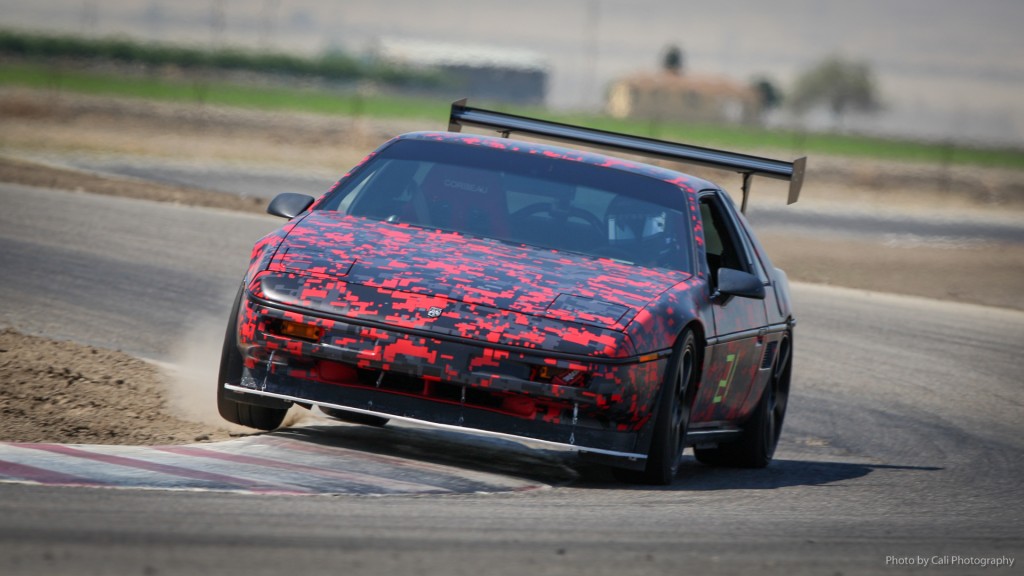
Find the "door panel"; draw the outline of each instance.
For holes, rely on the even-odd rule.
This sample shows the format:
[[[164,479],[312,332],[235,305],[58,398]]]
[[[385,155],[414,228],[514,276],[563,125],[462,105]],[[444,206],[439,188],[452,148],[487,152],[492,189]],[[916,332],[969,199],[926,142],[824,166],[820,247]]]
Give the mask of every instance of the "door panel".
[[[691,416],[691,424],[716,425],[743,419],[747,416],[744,411],[747,399],[751,390],[751,384],[757,381],[760,355],[757,353],[764,348],[757,343],[757,336],[719,344],[712,347],[705,362],[704,384],[697,396]]]
[[[746,418],[745,403],[752,390],[759,390],[760,370],[764,349],[767,318],[764,300],[738,297],[720,298],[714,300],[711,307],[714,320],[714,338],[709,339],[711,345],[704,363],[703,387],[698,393],[691,419],[692,424],[717,425]],[[743,232],[736,224],[737,220],[731,212],[732,204],[718,193],[711,193],[700,198],[705,240],[707,275],[713,282],[719,269],[725,267],[756,274],[761,272],[751,265],[753,256],[748,250],[749,242],[744,239]]]

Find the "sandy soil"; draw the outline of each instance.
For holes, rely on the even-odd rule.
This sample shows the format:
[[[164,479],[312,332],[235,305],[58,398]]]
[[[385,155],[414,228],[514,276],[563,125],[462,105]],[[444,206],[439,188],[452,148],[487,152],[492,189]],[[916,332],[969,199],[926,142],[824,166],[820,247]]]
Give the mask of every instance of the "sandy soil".
[[[220,162],[239,162],[336,171],[351,165],[388,136],[406,130],[438,128],[428,124],[329,118],[300,114],[277,114],[80,97],[72,98],[55,93],[0,90],[0,181],[239,210],[260,211],[264,207],[253,199],[175,186],[90,174],[22,161],[18,156],[45,153],[95,153]],[[0,441],[89,443],[160,444],[216,440],[245,432],[173,404],[175,380],[166,370],[122,353],[21,335],[7,329],[0,334]],[[1017,245],[915,246],[869,241],[811,238],[772,232],[761,236],[776,263],[794,280],[1024,309],[1024,247]],[[1018,218],[1024,214],[1024,177],[1019,172],[815,158],[805,184],[805,202],[864,204],[880,203],[889,209],[910,212],[923,209]],[[756,192],[777,203],[785,194],[780,186],[758,184]],[[213,403],[212,383],[208,400]]]
[[[232,433],[226,428],[186,420],[172,412],[160,367],[122,353],[26,335],[8,329],[0,332],[0,437],[3,441],[123,444],[173,444],[225,439]]]

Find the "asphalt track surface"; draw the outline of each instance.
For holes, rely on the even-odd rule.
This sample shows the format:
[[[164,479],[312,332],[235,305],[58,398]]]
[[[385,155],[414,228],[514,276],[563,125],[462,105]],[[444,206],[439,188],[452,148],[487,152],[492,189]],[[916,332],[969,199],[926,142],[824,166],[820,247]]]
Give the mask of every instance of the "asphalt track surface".
[[[459,456],[473,441],[419,442],[414,460],[480,474],[479,463],[547,488],[484,493],[357,496],[241,494],[235,492],[108,489],[0,483],[0,574],[392,573],[465,574],[724,574],[754,572],[803,574],[938,573],[1021,574],[1024,548],[1024,427],[1022,423],[1024,315],[1019,312],[797,284],[793,293],[799,318],[794,385],[786,427],[774,464],[763,471],[712,469],[688,459],[674,485],[662,489],[616,484],[604,470],[561,459],[568,468],[534,466],[517,450]],[[271,218],[105,197],[0,185],[0,325],[124,350],[158,360],[194,327],[212,319],[220,325],[254,240],[278,223]],[[351,428],[304,431],[315,445],[331,435],[351,434],[346,447],[399,460],[412,457],[407,450]],[[964,564],[986,558],[1014,558],[1014,567],[986,568]],[[906,558],[917,558],[946,565],[908,566]],[[392,481],[403,481],[400,464]]]

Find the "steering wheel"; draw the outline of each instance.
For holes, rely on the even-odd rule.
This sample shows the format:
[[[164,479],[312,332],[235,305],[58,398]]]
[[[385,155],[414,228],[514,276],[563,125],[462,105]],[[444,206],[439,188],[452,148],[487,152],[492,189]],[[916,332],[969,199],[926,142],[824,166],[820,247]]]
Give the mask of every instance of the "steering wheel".
[[[589,211],[578,207],[570,206],[564,208],[558,207],[550,203],[541,202],[528,205],[511,214],[511,220],[521,220],[537,214],[548,213],[554,221],[562,223],[572,218],[584,221],[593,228],[599,235],[604,236],[604,223]]]

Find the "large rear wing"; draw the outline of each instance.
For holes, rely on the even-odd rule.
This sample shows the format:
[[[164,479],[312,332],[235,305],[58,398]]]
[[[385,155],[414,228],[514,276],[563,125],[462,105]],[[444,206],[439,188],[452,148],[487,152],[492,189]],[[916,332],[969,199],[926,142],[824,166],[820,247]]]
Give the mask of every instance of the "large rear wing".
[[[732,170],[743,175],[743,194],[742,211],[746,211],[751,179],[755,175],[790,181],[788,203],[795,203],[798,199],[803,182],[806,158],[800,158],[790,162],[654,139],[565,124],[470,107],[466,105],[467,100],[463,99],[452,103],[448,131],[460,133],[462,126],[475,126],[497,130],[504,138],[513,133],[518,133],[578,143],[601,148],[637,154],[715,168]]]

